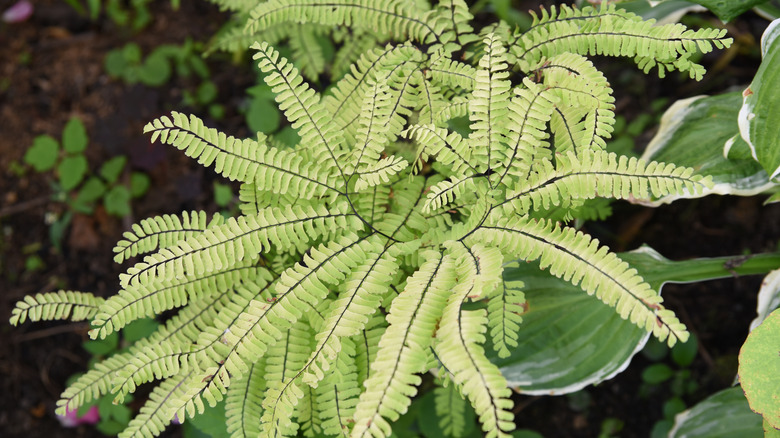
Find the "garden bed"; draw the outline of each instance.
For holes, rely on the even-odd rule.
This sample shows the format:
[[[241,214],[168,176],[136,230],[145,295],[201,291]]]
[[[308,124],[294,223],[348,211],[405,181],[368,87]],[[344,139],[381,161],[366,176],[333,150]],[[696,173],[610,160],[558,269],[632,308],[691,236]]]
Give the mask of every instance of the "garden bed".
[[[211,192],[216,177],[179,152],[149,143],[141,128],[148,121],[173,110],[198,111],[203,109],[182,107],[182,98],[191,83],[174,80],[160,87],[127,84],[107,76],[103,63],[108,52],[133,40],[146,52],[161,44],[181,44],[188,39],[200,40],[218,30],[221,13],[203,1],[186,2],[175,12],[165,0],[152,4],[153,20],[142,32],[134,33],[104,18],[91,22],[61,1],[36,1],[34,15],[26,22],[0,25],[0,194],[0,316],[7,319],[15,302],[26,295],[60,289],[91,291],[103,297],[116,292],[118,275],[124,268],[112,262],[112,247],[131,223],[150,216],[187,210],[218,211]],[[763,198],[710,197],[651,209],[621,203],[615,205],[615,214],[607,221],[586,225],[587,229],[616,251],[632,250],[645,242],[672,260],[776,251],[780,235],[780,206],[762,206]],[[62,429],[54,415],[55,403],[70,376],[86,368],[91,355],[80,346],[88,337],[85,323],[44,323],[13,328],[5,324],[0,329],[0,393],[0,435],[7,437],[39,436],[44,430],[49,438],[102,436],[89,426]],[[62,237],[62,250],[58,251],[49,239],[51,220],[65,213],[64,204],[51,199],[51,175],[19,170],[19,164],[35,136],[46,133],[58,139],[66,122],[74,116],[84,121],[89,135],[88,159],[92,167],[116,155],[127,155],[132,169],[147,173],[153,189],[132,204],[132,214],[119,219],[98,208],[92,215],[76,214]],[[732,382],[737,366],[737,353],[755,313],[756,297],[761,277],[738,277],[692,285],[667,285],[663,297],[700,341],[698,355],[690,367],[691,379],[700,385],[683,400],[690,406]],[[613,418],[624,422],[622,437],[644,437],[663,415],[661,404],[672,394],[668,384],[648,389],[641,379],[641,371],[653,362],[638,355],[625,373],[586,391],[591,398],[516,396],[517,427],[536,430],[546,436],[587,437],[599,435],[604,419]],[[756,67],[756,42],[767,22],[748,13],[730,26],[743,52],[699,84],[673,77],[664,80],[638,75],[626,64],[600,59],[611,80],[628,84],[640,80],[641,90],[617,96],[617,107],[631,120],[658,98],[676,99],[718,91],[749,82]],[[245,90],[255,82],[255,73],[221,55],[209,61],[218,96],[226,111],[223,119],[209,122],[239,137],[249,134],[239,110],[246,98]],[[707,64],[718,66],[718,53]],[[0,2],[0,10],[9,7],[12,2]],[[520,9],[527,9],[527,2],[517,2]]]

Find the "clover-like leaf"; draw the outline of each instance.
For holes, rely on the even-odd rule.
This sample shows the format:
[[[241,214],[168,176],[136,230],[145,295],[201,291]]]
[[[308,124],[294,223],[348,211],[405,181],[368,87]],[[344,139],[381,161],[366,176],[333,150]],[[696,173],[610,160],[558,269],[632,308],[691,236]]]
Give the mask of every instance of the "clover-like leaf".
[[[47,171],[54,167],[59,153],[59,146],[57,141],[53,137],[46,135],[42,135],[35,138],[32,145],[27,151],[24,156],[24,162],[32,166],[36,171],[41,172]]]
[[[82,180],[88,169],[88,165],[86,157],[82,155],[77,155],[75,156],[69,156],[64,158],[57,167],[57,171],[62,189],[67,191],[75,188]]]
[[[83,123],[77,118],[72,118],[66,123],[62,137],[62,142],[64,150],[70,154],[77,154],[82,152],[87,148],[88,139],[86,129]]]

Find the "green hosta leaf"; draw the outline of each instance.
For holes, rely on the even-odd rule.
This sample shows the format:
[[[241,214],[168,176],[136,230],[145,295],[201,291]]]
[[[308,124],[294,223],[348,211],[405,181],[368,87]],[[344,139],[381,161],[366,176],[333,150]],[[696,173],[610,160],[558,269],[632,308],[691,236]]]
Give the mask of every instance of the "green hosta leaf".
[[[692,0],[693,2],[705,7],[715,14],[724,22],[728,22],[755,6],[765,2],[768,0]]]
[[[101,166],[100,171],[100,175],[110,184],[111,184],[117,181],[124,167],[127,160],[126,156],[117,156],[107,161]]]
[[[123,186],[114,186],[105,196],[104,201],[104,205],[108,213],[119,217],[123,217],[130,214],[130,202],[131,196],[129,190]]]
[[[88,169],[87,159],[82,155],[68,156],[62,160],[57,167],[57,171],[62,189],[68,191],[74,189],[82,180]]]
[[[64,127],[62,138],[62,142],[64,150],[69,153],[74,154],[83,152],[86,148],[88,140],[86,130],[82,122],[76,118],[71,118]]]
[[[641,16],[645,19],[655,19],[660,24],[674,23],[679,21],[688,11],[701,10],[701,7],[694,4],[689,1],[681,0],[664,0],[658,1],[638,0],[619,2],[619,7],[633,13]]]
[[[761,44],[763,60],[755,77],[748,89],[743,92],[744,99],[742,107],[739,113],[739,124],[741,136],[749,145],[754,157],[763,167],[773,180],[780,172],[780,110],[780,86],[780,38],[780,19],[776,19],[769,26],[763,34]]]
[[[628,321],[622,320],[616,312],[596,298],[583,293],[581,289],[538,269],[538,263],[522,263],[518,266],[504,269],[504,279],[510,281],[522,280],[526,285],[524,292],[528,309],[519,330],[518,346],[512,349],[509,357],[502,359],[495,357],[490,358],[498,366],[510,385],[527,394],[563,394],[576,391],[588,385],[612,378],[626,367],[633,356],[643,347],[649,336],[647,332]]]
[[[677,415],[674,428],[669,433],[669,438],[730,438],[734,437],[747,438],[759,438],[764,436],[761,417],[751,411],[740,387],[733,387],[716,393],[688,410]]]
[[[763,3],[758,5],[754,8],[754,12],[759,15],[769,20],[780,18],[780,2],[777,0],[768,0]]]
[[[46,135],[42,135],[35,138],[32,145],[27,151],[24,156],[24,162],[32,166],[36,171],[41,172],[49,170],[53,167],[57,159],[59,151],[59,146],[57,142],[53,137]]]
[[[659,130],[642,156],[643,159],[674,163],[679,166],[690,166],[696,168],[698,173],[712,176],[714,186],[710,189],[706,189],[700,194],[731,194],[747,196],[756,194],[773,186],[769,181],[766,172],[752,158],[747,144],[740,138],[737,117],[742,98],[740,92],[735,92],[709,97],[700,96],[678,101],[669,108],[663,116]],[[658,202],[670,202],[681,197],[666,197]]]
[[[519,344],[507,359],[499,359],[494,352],[490,359],[500,367],[510,386],[515,386],[525,394],[561,394],[576,391],[588,385],[611,378],[626,368],[633,355],[643,348],[648,338],[647,333],[625,320],[600,301],[583,293],[579,288],[539,270],[536,263],[522,263],[504,270],[504,281],[522,280],[526,285],[524,292],[528,309],[519,330]],[[765,272],[780,264],[777,254],[758,255],[746,260],[735,258],[696,259],[679,262],[670,261],[647,246],[635,251],[619,254],[620,258],[629,263],[658,292],[666,282],[684,283],[733,276],[732,270],[741,274]],[[740,266],[729,267],[737,259]]]
[[[762,414],[767,422],[774,428],[780,428],[780,380],[776,377],[780,376],[780,311],[775,310],[762,323],[751,332],[741,349],[739,357],[739,371],[740,381],[749,402],[752,410]]]
[[[691,4],[696,4],[705,7],[720,18],[724,23],[728,22],[757,5],[767,2],[767,0],[691,0],[687,1],[675,0],[641,0],[629,2],[631,6],[625,8],[630,11],[642,15],[644,19],[655,18],[663,23],[674,22],[679,20],[682,15],[688,11],[696,8],[701,9]],[[620,7],[625,7],[621,3]]]
[[[757,316],[750,324],[750,330],[756,328],[769,314],[780,306],[780,269],[771,272],[766,276],[762,282],[761,288],[758,295]]]

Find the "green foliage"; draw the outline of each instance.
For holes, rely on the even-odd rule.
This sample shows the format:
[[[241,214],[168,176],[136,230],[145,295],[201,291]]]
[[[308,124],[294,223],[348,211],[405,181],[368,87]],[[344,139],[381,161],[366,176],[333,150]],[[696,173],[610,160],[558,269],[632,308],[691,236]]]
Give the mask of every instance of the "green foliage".
[[[33,144],[25,153],[23,161],[39,173],[54,170],[57,180],[53,183],[54,191],[52,198],[67,205],[68,211],[50,221],[50,241],[59,249],[66,229],[70,223],[74,212],[92,214],[98,202],[103,205],[107,213],[119,217],[127,216],[131,213],[130,204],[132,198],[138,198],[144,195],[150,186],[149,176],[140,172],[130,172],[129,188],[119,177],[125,172],[127,159],[123,156],[114,157],[102,164],[97,175],[90,173],[86,152],[89,141],[85,126],[78,118],[71,118],[66,124],[63,130],[61,147],[56,139],[47,135],[42,135],[35,138]]]
[[[117,246],[117,261],[146,254],[119,277],[121,290],[90,313],[92,339],[107,339],[136,320],[181,308],[154,333],[99,363],[65,390],[58,410],[72,409],[111,392],[118,403],[144,383],[159,381],[142,409],[120,436],[157,436],[175,418],[193,417],[225,400],[226,426],[232,436],[391,436],[392,424],[410,410],[424,374],[432,369],[451,386],[435,398],[436,410],[449,403],[462,412],[467,400],[487,437],[509,437],[515,426],[511,392],[494,356],[506,357],[517,346],[523,321],[525,280],[510,278],[520,264],[558,279],[627,323],[632,330],[651,333],[670,345],[689,339],[687,330],[638,271],[591,237],[570,226],[571,212],[595,197],[648,200],[665,196],[694,196],[712,185],[689,168],[615,155],[604,150],[615,120],[612,89],[586,55],[630,56],[644,70],[679,70],[700,79],[704,68],[690,60],[694,54],[730,45],[721,29],[690,30],[680,25],[655,26],[612,6],[542,10],[528,30],[511,31],[504,22],[475,32],[468,7],[461,0],[444,0],[432,8],[423,2],[362,0],[354,1],[270,1],[251,6],[239,1],[215,2],[243,17],[250,41],[275,32],[306,42],[292,52],[297,58],[323,26],[340,33],[342,48],[350,45],[348,34],[368,41],[347,74],[321,95],[301,77],[321,74],[322,57],[313,50],[299,70],[266,41],[253,43],[254,57],[279,107],[300,138],[293,147],[281,148],[266,134],[243,140],[206,126],[200,118],[174,112],[149,122],[143,131],[240,184],[241,216],[225,220],[194,213],[143,220]],[[453,437],[467,432],[460,419],[443,417],[439,427]],[[459,133],[448,126],[458,116],[469,123]],[[552,207],[563,210],[561,217],[544,217]],[[333,61],[350,58],[338,50]]]
[[[780,421],[778,417],[780,406],[776,399],[777,389],[777,382],[774,377],[780,367],[780,362],[777,347],[780,331],[778,327],[780,319],[780,311],[775,310],[757,327],[751,332],[741,350],[739,372],[744,378],[740,381],[752,410],[763,415],[765,421],[775,429],[780,429]]]
[[[82,15],[88,15],[91,20],[97,20],[101,13],[103,12],[116,24],[123,27],[128,27],[135,31],[139,31],[148,25],[152,21],[152,16],[149,10],[149,5],[152,0],[133,0],[126,2],[119,0],[65,0],[67,3]],[[171,0],[170,3],[174,9],[178,9],[181,0]]]

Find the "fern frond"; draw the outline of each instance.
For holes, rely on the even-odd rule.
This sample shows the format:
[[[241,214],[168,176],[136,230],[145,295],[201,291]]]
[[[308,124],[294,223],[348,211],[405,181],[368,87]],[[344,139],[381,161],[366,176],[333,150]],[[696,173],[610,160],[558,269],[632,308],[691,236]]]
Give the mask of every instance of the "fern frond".
[[[700,175],[694,175],[693,169],[653,161],[646,163],[642,160],[600,151],[584,152],[578,156],[571,152],[558,156],[558,168],[553,168],[548,164],[544,166],[538,166],[539,170],[530,174],[526,180],[519,182],[517,188],[507,193],[507,202],[511,202],[517,214],[525,214],[532,208],[539,210],[569,202],[573,199],[588,199],[598,196],[619,199],[649,199],[651,195],[657,198],[671,194],[700,193],[712,184],[709,178],[704,178]]]
[[[516,218],[503,218],[492,224],[483,226],[467,239],[467,243],[473,240],[500,247],[507,254],[528,261],[540,259],[541,269],[549,267],[551,274],[577,285],[590,295],[594,295],[606,304],[615,308],[620,316],[652,333],[661,341],[668,339],[668,345],[687,340],[689,334],[673,313],[661,306],[662,299],[632,268],[605,247],[600,247],[598,241],[569,227],[561,227],[543,220],[538,221]]]
[[[152,390],[147,401],[141,408],[139,414],[131,420],[127,427],[117,437],[122,438],[144,438],[158,436],[171,422],[176,414],[175,408],[171,406],[170,401],[185,394],[187,390],[196,381],[197,377],[193,372],[173,377],[162,382]],[[184,420],[180,416],[178,420]]]
[[[146,346],[167,343],[174,345],[179,344],[186,344],[196,341],[200,332],[200,327],[208,326],[227,299],[227,292],[220,294],[216,294],[192,303],[157,329],[153,334],[133,345],[128,352],[116,354],[93,365],[91,370],[81,376],[66,389],[57,403],[58,407],[58,415],[65,415],[66,410],[74,410],[86,403],[109,393],[115,385],[116,374],[126,367],[136,352],[145,350]]]
[[[74,411],[93,400],[96,400],[102,396],[109,393],[112,388],[112,381],[117,371],[121,370],[132,356],[132,352],[125,352],[112,355],[106,359],[95,363],[90,370],[80,376],[64,390],[57,402],[57,407],[56,411],[57,415],[65,416],[67,411]]]
[[[440,111],[449,104],[441,88],[427,78],[423,71],[417,70],[413,74],[415,79],[417,91],[417,107],[415,108],[418,112],[418,121],[424,121],[429,124],[435,125],[437,116]]]
[[[567,53],[552,58],[544,62],[537,72],[543,74],[543,83],[549,87],[551,93],[558,97],[556,107],[551,120],[550,127],[555,141],[554,148],[556,152],[565,152],[572,149],[580,150],[588,148],[603,150],[606,146],[605,139],[610,137],[615,123],[612,91],[606,78],[588,59],[576,54]]]
[[[319,406],[323,432],[328,435],[335,436],[348,436],[352,419],[361,391],[361,387],[358,383],[357,368],[355,361],[355,346],[351,340],[345,340],[342,345],[342,349],[334,362],[335,366],[331,370],[319,384],[316,389]]]
[[[223,362],[212,372],[208,384],[197,396],[213,400],[221,400],[223,389],[230,385],[230,379],[240,376],[248,370],[248,364],[265,355],[268,348],[283,338],[284,334],[311,306],[315,306],[327,296],[328,290],[324,283],[336,284],[343,280],[346,275],[360,263],[371,246],[364,240],[350,233],[346,235],[311,249],[302,262],[285,271],[274,285],[277,295],[270,303],[263,300],[253,300],[239,318],[221,337],[228,350],[212,359]]]
[[[123,239],[118,242],[113,250],[116,254],[114,259],[117,264],[131,257],[174,245],[179,241],[195,235],[212,226],[221,225],[224,221],[224,217],[218,214],[214,214],[211,221],[207,221],[207,214],[203,211],[184,212],[181,217],[174,215],[164,215],[145,219],[132,226],[132,231],[128,231],[123,234]]]
[[[475,182],[475,176],[467,174],[459,177],[453,177],[447,180],[433,186],[428,194],[427,199],[423,207],[423,212],[426,213],[437,210],[450,204],[457,198],[461,196],[464,192],[472,195],[476,193],[480,193],[481,184]]]
[[[388,85],[384,82],[375,82],[368,90],[363,100],[361,113],[358,120],[356,144],[353,149],[350,163],[354,173],[363,172],[367,167],[377,162],[388,143],[388,126],[391,110],[390,106],[391,102]]]
[[[161,330],[162,337],[156,333],[149,338],[149,342],[143,342],[123,368],[115,373],[113,392],[117,401],[121,401],[127,394],[135,391],[137,385],[152,381],[166,378],[182,372],[186,372],[191,368],[201,368],[197,358],[207,357],[208,353],[214,348],[214,344],[221,342],[221,338],[212,339],[199,332],[196,339],[189,338],[178,333],[182,328],[187,329],[193,323],[205,325],[212,328],[222,327],[219,323],[229,315],[234,315],[237,308],[246,309],[249,300],[257,298],[258,292],[263,293],[271,283],[265,281],[259,276],[256,281],[244,280],[240,287],[234,287],[225,299],[221,299],[210,311],[211,322],[207,325],[206,320],[199,313],[196,317],[189,318],[185,327],[172,326],[177,332],[170,334],[165,334],[172,329]],[[190,311],[182,314],[189,317]],[[198,345],[192,346],[196,340]]]
[[[497,167],[495,163],[505,162],[507,135],[505,120],[509,111],[508,106],[511,84],[509,78],[508,66],[506,62],[506,50],[497,35],[490,34],[484,39],[485,55],[479,60],[479,68],[476,73],[474,90],[469,105],[472,132],[469,138],[470,147],[473,148],[472,163],[481,172]]]
[[[349,213],[345,213],[346,208],[343,204],[330,209],[321,205],[317,208],[296,206],[283,209],[269,208],[254,216],[241,216],[237,220],[230,218],[226,224],[209,229],[198,235],[146,257],[144,261],[136,264],[120,277],[120,285],[125,288],[143,283],[150,284],[153,280],[189,276],[197,276],[228,269],[241,261],[257,259],[260,253],[272,247],[285,248],[293,247],[305,252],[307,242],[327,233],[350,227],[355,230],[362,229],[359,220]]]
[[[362,171],[357,174],[359,177],[355,185],[355,190],[359,192],[367,188],[376,186],[382,183],[386,183],[390,182],[390,178],[402,171],[408,167],[408,162],[401,157],[393,156],[383,158],[367,167]]]
[[[330,114],[337,128],[343,131],[347,143],[354,143],[358,126],[354,123],[361,115],[361,103],[374,83],[386,83],[390,86],[389,79],[396,71],[406,71],[420,66],[423,60],[420,50],[408,44],[395,46],[389,45],[380,49],[375,49],[362,55],[358,61],[352,66],[351,72],[332,87],[330,94],[323,97],[322,102]]]
[[[404,135],[415,140],[419,144],[417,155],[413,167],[418,172],[423,167],[423,162],[434,156],[438,162],[450,169],[455,175],[469,172],[476,175],[477,171],[469,162],[472,153],[468,142],[456,132],[449,132],[444,128],[427,125],[414,125],[405,131]]]
[[[454,51],[460,48],[464,45],[479,39],[473,32],[474,30],[470,24],[473,19],[468,6],[463,0],[441,0],[435,10],[436,13],[431,17],[432,27],[437,30],[440,35],[439,38],[442,43],[450,43],[443,46],[444,50],[448,52]]]
[[[268,271],[249,262],[242,262],[235,266],[226,270],[190,279],[186,277],[177,277],[170,279],[161,279],[148,283],[140,283],[135,286],[121,290],[102,304],[93,319],[91,336],[103,338],[133,321],[145,317],[151,317],[161,312],[178,307],[212,294],[218,294],[231,289],[242,282],[252,279],[267,280],[271,277]]]
[[[261,426],[260,419],[262,412],[262,395],[266,389],[266,380],[264,376],[264,359],[250,365],[248,372],[234,381],[228,388],[226,398],[226,420],[227,430],[233,438],[252,438],[259,435]]]
[[[581,54],[633,57],[641,69],[648,72],[656,66],[661,77],[669,70],[689,71],[690,77],[699,80],[704,73],[704,67],[689,60],[692,54],[698,52],[707,53],[715,47],[722,48],[730,46],[732,40],[725,37],[726,29],[701,29],[693,31],[678,23],[655,26],[653,21],[644,21],[638,16],[611,5],[597,9],[588,6],[580,10],[563,5],[558,9],[551,7],[549,13],[543,9],[541,18],[533,14],[534,22],[530,29],[516,36],[512,49],[522,70],[527,71],[540,61],[567,52]]]
[[[439,426],[444,436],[451,437],[463,437],[466,430],[466,402],[454,383],[444,386],[438,386],[434,388],[435,406],[436,414],[438,418]]]
[[[459,62],[447,57],[442,56],[437,58],[428,69],[428,73],[433,81],[445,86],[453,88],[457,87],[468,91],[472,91],[476,84],[475,80],[477,70],[469,64]]]
[[[353,338],[355,346],[355,366],[357,370],[357,382],[359,388],[363,388],[366,380],[371,377],[370,365],[373,361],[379,348],[379,344],[381,337],[387,327],[384,315],[376,315],[367,323],[366,328]]]
[[[248,12],[239,14],[233,16],[231,22],[223,26],[217,34],[212,37],[203,53],[206,57],[211,55],[214,51],[221,51],[236,54],[246,52],[249,47],[256,41],[265,41],[272,45],[276,45],[281,41],[289,37],[291,26],[285,23],[268,28],[261,32],[253,33],[245,33],[245,24],[249,17]]]
[[[251,46],[256,52],[252,59],[259,61],[258,65],[261,71],[267,75],[263,79],[273,90],[280,108],[301,137],[301,145],[305,145],[306,150],[313,153],[312,161],[316,163],[320,172],[331,173],[335,168],[343,177],[344,173],[339,160],[344,153],[343,137],[333,124],[328,122],[331,116],[320,102],[320,96],[305,83],[291,63],[266,43],[256,43]]]
[[[252,139],[239,140],[232,136],[228,136],[212,128],[206,128],[201,119],[191,115],[189,118],[177,112],[172,112],[172,119],[164,116],[149,123],[144,127],[144,133],[152,132],[152,142],[159,137],[162,142],[177,147],[204,166],[214,165],[215,171],[230,179],[256,183],[259,187],[279,193],[287,193],[307,198],[318,197],[328,194],[332,195],[341,193],[341,189],[337,186],[337,180],[318,164],[304,163],[302,158],[290,152],[269,147]]]
[[[105,300],[90,293],[61,290],[57,292],[39,293],[33,296],[28,296],[17,302],[12,312],[10,320],[11,325],[23,324],[28,319],[32,321],[55,320],[64,320],[79,321],[92,318],[96,313]]]
[[[486,437],[510,437],[509,432],[514,429],[514,415],[512,411],[511,390],[507,387],[507,383],[497,366],[488,360],[481,345],[484,341],[487,321],[484,309],[467,311],[462,309],[462,302],[470,288],[461,288],[465,291],[451,295],[443,315],[439,332],[448,334],[437,338],[441,340],[435,344],[436,355],[474,407]]]
[[[264,286],[249,281],[245,284],[236,288],[215,303],[219,305],[205,307],[209,312],[208,321],[199,315],[189,317],[187,308],[181,314],[188,317],[184,330],[188,329],[193,325],[200,326],[201,330],[194,340],[192,335],[180,336],[180,328],[172,327],[172,332],[160,338],[155,335],[139,345],[139,353],[129,360],[122,369],[114,373],[113,390],[116,400],[120,400],[128,393],[134,391],[137,385],[157,379],[163,379],[173,376],[177,370],[203,370],[227,355],[225,343],[231,325],[238,320],[238,316],[249,307],[249,303],[255,299],[261,300],[268,296],[267,290],[273,283],[269,283]],[[210,360],[216,357],[220,359]]]
[[[307,391],[302,388],[300,371],[305,365],[312,350],[310,328],[305,319],[300,319],[287,330],[281,339],[269,347],[266,357],[265,377],[268,387],[262,404],[263,408],[263,415],[261,419],[261,431],[259,436],[264,437],[289,436],[297,433],[298,425],[293,419],[293,415],[300,400],[306,397]]]
[[[518,87],[514,88],[515,95],[510,101],[508,108],[510,122],[506,124],[509,131],[507,135],[508,151],[504,154],[506,158],[496,170],[499,176],[498,183],[503,182],[504,178],[509,175],[522,180],[530,170],[533,159],[540,149],[546,149],[548,136],[546,127],[551,117],[556,101],[555,96],[541,86],[532,82],[529,78],[524,78],[523,83],[524,87]]]
[[[384,34],[391,34],[396,38],[402,40],[410,38],[426,44],[440,40],[439,32],[429,22],[428,15],[419,10],[408,1],[396,0],[360,0],[356,2],[325,0],[271,0],[257,6],[251,13],[251,18],[247,23],[247,29],[251,32],[260,31],[270,26],[283,22],[314,23],[326,26],[346,25],[359,28],[364,28]]]
[[[487,437],[506,436],[514,427],[514,416],[511,411],[512,402],[509,398],[511,392],[498,368],[487,359],[480,344],[484,344],[487,321],[485,309],[466,311],[462,307],[468,298],[475,299],[491,294],[501,281],[503,255],[497,248],[486,248],[478,244],[470,248],[465,246],[462,241],[447,243],[452,255],[457,257],[458,263],[457,267],[458,279],[449,296],[436,337],[437,341],[434,345],[435,352],[445,369],[469,399],[477,412]]]
[[[353,271],[345,285],[346,289],[332,304],[326,317],[323,326],[315,337],[317,343],[311,357],[303,368],[303,382],[315,387],[317,382],[323,379],[332,362],[341,350],[341,338],[355,336],[364,328],[370,317],[379,307],[381,297],[392,277],[399,268],[388,248],[384,248],[378,238],[368,239],[374,246],[367,252],[365,261]]]
[[[499,287],[488,295],[487,317],[493,348],[500,358],[510,357],[510,349],[518,346],[518,332],[522,318],[522,314],[526,312],[524,295],[522,291],[524,284],[521,280],[507,281],[502,277]],[[519,264],[516,260],[506,264],[504,268]]]
[[[334,35],[334,39],[342,44],[335,53],[333,61],[330,67],[330,72],[331,76],[334,80],[338,80],[344,77],[363,54],[367,53],[376,47],[380,46],[379,42],[390,39],[386,36],[379,35],[374,32],[364,29],[354,29],[341,38],[337,37],[338,33]]]
[[[256,215],[263,210],[269,208],[283,208],[287,206],[314,207],[322,202],[321,200],[307,199],[287,194],[279,194],[266,190],[258,189],[256,185],[244,183],[239,190],[240,209],[243,215],[248,216],[252,216]]]
[[[321,422],[319,401],[315,389],[308,386],[304,385],[302,389],[304,395],[296,407],[295,421],[300,427],[301,434],[306,437],[318,437],[323,436]]]
[[[325,66],[325,59],[320,45],[317,40],[318,36],[317,34],[322,32],[326,29],[308,25],[294,25],[290,33],[289,42],[289,46],[293,52],[293,56],[300,72],[303,76],[312,81],[318,81],[320,74],[324,72]]]
[[[390,324],[381,339],[376,357],[371,366],[372,376],[364,382],[365,390],[361,395],[354,416],[355,424],[352,437],[384,437],[390,435],[391,428],[387,420],[393,421],[406,410],[421,378],[416,374],[424,371],[428,361],[427,351],[444,303],[454,282],[453,261],[450,257],[443,258],[438,252],[426,251],[422,255],[426,260],[415,274],[408,279],[405,289],[393,302],[387,319]]]

